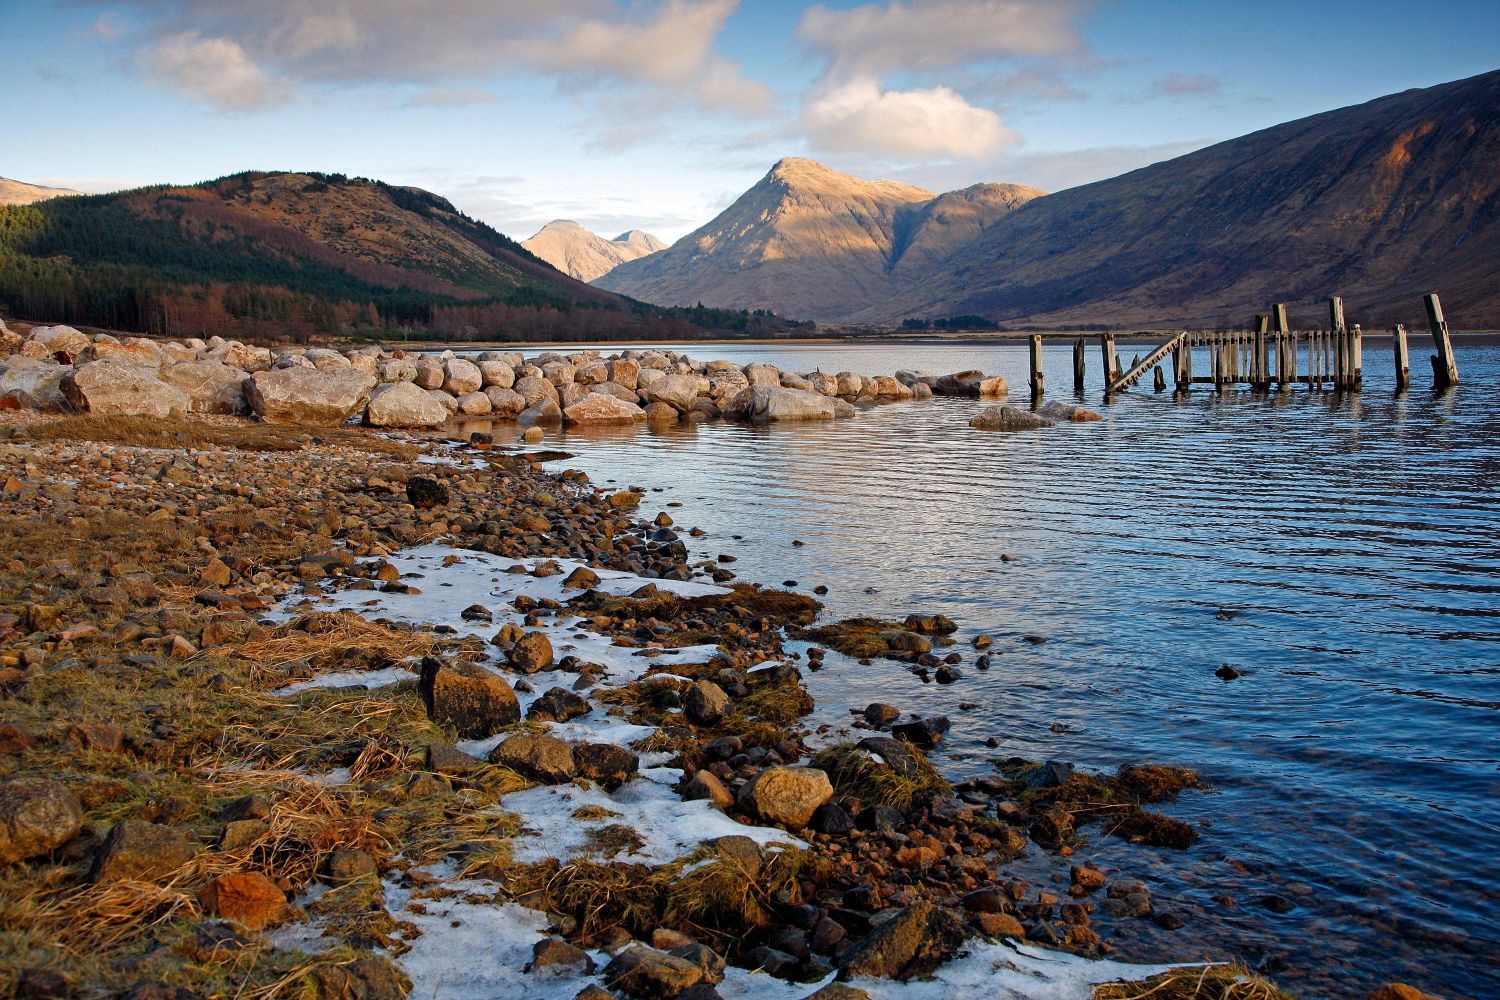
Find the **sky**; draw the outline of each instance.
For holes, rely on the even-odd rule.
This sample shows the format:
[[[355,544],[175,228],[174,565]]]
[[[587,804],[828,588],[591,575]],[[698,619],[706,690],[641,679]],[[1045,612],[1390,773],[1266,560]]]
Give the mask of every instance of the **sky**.
[[[887,177],[942,192],[980,182],[1018,182],[1054,191],[1107,177],[1286,120],[1500,68],[1500,2],[1437,3],[1336,0],[1249,2],[1111,0],[882,0],[867,3],[740,0],[0,0],[0,34],[7,57],[0,73],[0,177],[96,192],[159,183],[191,183],[249,169],[338,172],[427,188],[518,240],[555,218],[570,218],[607,237],[638,227],[671,242],[708,221],[785,156],[807,156],[861,177]]]

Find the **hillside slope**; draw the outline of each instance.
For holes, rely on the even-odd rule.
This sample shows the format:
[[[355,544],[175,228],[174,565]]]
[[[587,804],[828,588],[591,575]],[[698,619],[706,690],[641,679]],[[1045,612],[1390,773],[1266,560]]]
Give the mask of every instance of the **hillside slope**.
[[[1420,321],[1420,292],[1441,291],[1451,318],[1474,327],[1500,324],[1500,80],[1499,72],[1396,95],[1280,125],[1104,181],[1050,195],[1007,215],[913,287],[859,311],[856,319],[873,322],[966,314],[1063,326],[1089,322],[1120,324],[1243,324],[1274,300],[1294,303],[1305,323],[1317,322],[1326,295],[1344,294],[1355,322]]]
[[[82,193],[71,189],[42,186],[0,177],[0,205],[25,205],[61,196],[81,194]]]
[[[553,220],[520,245],[525,249],[564,273],[584,282],[594,281],[623,263],[664,249],[668,244],[641,230],[631,230],[610,241],[599,236],[570,220]]]
[[[154,187],[108,195],[56,199],[25,206],[0,206],[0,304],[18,316],[176,335],[287,336],[401,328],[447,337],[580,339],[664,335],[745,326],[752,317],[674,314],[621,297],[562,274],[503,235],[457,211],[447,200],[425,191],[336,175],[252,172],[187,187]]]

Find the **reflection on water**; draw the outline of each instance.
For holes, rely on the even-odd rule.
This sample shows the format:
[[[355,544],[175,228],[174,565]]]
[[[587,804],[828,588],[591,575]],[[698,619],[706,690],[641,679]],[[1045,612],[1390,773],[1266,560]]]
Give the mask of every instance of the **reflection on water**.
[[[950,769],[965,774],[1011,754],[1111,767],[1137,759],[1197,766],[1217,787],[1171,808],[1205,833],[1187,854],[1096,842],[1088,854],[1152,880],[1158,900],[1188,917],[1188,927],[1168,935],[1144,922],[1116,936],[1131,957],[1239,956],[1270,969],[1302,995],[1353,995],[1395,978],[1450,996],[1500,996],[1496,860],[1500,847],[1500,401],[1500,348],[1459,346],[1464,385],[1436,399],[1415,351],[1411,394],[1394,396],[1387,348],[1367,338],[1365,392],[1356,397],[1298,391],[1265,399],[1199,387],[1183,401],[1139,389],[1105,406],[1095,370],[1084,397],[1106,420],[1009,435],[972,431],[965,423],[984,404],[946,399],[868,408],[851,422],[759,429],[725,424],[592,434],[554,432],[545,446],[567,449],[595,481],[665,487],[641,508],[675,501],[674,519],[706,529],[695,554],[732,553],[743,579],[829,586],[828,614],[941,612],[996,639],[992,667],[949,687],[923,684],[895,663],[815,676],[821,711],[832,718],[874,699],[953,717]],[[694,357],[768,361],[800,371],[983,370],[1005,374],[1025,394],[1026,346],[692,347]],[[1054,345],[1045,354],[1049,386],[1071,387],[1070,344]],[[1261,905],[1273,893],[1295,904],[1282,915]],[[1226,662],[1245,674],[1228,684],[1213,675]]]

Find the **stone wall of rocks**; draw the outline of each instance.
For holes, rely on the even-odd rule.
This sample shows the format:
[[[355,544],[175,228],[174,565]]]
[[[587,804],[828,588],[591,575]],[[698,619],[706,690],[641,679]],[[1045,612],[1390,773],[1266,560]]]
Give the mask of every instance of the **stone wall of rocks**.
[[[490,351],[469,355],[389,351],[375,345],[346,350],[296,347],[273,350],[220,339],[171,341],[83,333],[67,326],[35,326],[24,337],[0,324],[0,407],[163,418],[187,411],[259,417],[267,422],[327,426],[358,418],[375,427],[435,427],[458,415],[516,421],[521,426],[695,422],[720,419],[765,423],[854,417],[857,404],[932,398],[933,394],[990,398],[1007,394],[1005,378],[972,371],[940,376],[911,370],[876,376],[784,371],[770,364],[701,361],[670,351],[542,353],[529,358],[514,352]]]

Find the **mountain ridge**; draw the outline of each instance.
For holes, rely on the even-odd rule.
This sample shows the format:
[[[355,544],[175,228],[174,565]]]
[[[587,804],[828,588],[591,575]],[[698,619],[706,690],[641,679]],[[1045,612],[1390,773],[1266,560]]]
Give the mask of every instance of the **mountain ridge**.
[[[658,254],[620,265],[594,284],[650,301],[680,305],[702,302],[721,307],[769,309],[780,314],[823,320],[835,319],[849,312],[853,303],[886,298],[893,289],[918,277],[917,262],[943,255],[946,241],[965,238],[1041,192],[1016,185],[980,185],[943,195],[896,181],[861,179],[802,157],[785,157],[717,217]],[[913,246],[919,249],[906,269],[900,265]]]
[[[71,189],[51,187],[24,182],[0,176],[0,205],[24,205],[63,196],[78,195],[84,193]]]
[[[612,240],[603,238],[571,220],[557,219],[547,224],[520,245],[560,271],[586,283],[595,280],[621,264],[665,249],[667,244],[650,234],[638,229],[628,230]]]

